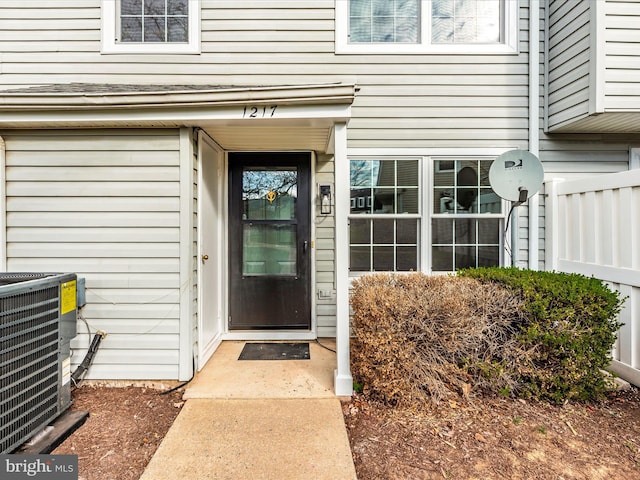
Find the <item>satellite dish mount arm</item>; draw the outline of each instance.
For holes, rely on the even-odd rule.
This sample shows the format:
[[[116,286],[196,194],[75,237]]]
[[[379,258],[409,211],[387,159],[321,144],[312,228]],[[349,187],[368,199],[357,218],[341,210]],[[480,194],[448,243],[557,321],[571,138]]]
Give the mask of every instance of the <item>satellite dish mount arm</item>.
[[[512,203],[510,218],[511,226],[511,264],[514,268],[517,266],[518,238],[518,217],[516,208],[526,202],[528,198],[528,190],[520,186],[518,190],[519,195],[518,201]]]

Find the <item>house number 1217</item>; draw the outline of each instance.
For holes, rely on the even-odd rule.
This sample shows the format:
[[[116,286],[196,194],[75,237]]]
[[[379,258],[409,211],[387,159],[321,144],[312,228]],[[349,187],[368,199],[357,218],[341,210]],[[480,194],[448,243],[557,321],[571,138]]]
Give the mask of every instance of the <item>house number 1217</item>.
[[[244,106],[242,118],[269,118],[274,117],[277,107],[276,105],[272,106]]]

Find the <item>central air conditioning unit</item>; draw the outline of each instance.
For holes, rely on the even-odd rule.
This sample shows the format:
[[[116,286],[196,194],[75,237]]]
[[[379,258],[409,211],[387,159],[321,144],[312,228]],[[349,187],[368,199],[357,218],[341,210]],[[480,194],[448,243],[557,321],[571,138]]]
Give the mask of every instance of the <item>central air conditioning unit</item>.
[[[0,453],[10,453],[64,412],[71,404],[70,385],[71,375],[70,342],[76,335],[77,279],[76,274],[4,273],[0,274]]]

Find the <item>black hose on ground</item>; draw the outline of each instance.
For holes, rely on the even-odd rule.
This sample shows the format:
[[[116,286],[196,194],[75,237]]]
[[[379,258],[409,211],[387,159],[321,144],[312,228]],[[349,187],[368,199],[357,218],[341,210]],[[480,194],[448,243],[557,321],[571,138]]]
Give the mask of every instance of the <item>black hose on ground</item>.
[[[107,336],[106,332],[102,331],[98,331],[94,336],[85,357],[72,374],[71,379],[74,385],[77,385],[82,379],[89,368],[97,351],[102,340]]]

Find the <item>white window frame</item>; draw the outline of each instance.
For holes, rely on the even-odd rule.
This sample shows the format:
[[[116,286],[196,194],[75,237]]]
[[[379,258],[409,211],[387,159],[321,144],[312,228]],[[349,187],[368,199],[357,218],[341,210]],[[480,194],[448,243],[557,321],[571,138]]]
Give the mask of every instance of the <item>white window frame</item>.
[[[102,0],[102,24],[101,28],[102,36],[102,54],[199,54],[201,49],[200,40],[200,0],[189,0],[189,18],[188,23],[189,33],[188,42],[184,43],[158,42],[148,43],[118,42],[117,37],[119,19],[117,2],[120,0]]]
[[[498,44],[431,44],[431,13],[432,9],[431,0],[421,0],[420,11],[423,12],[420,23],[421,41],[417,43],[349,43],[348,39],[349,33],[349,0],[335,0],[335,49],[337,54],[459,54],[519,54],[518,47],[519,0],[505,0],[504,6],[505,10],[504,41]]]
[[[388,159],[418,158],[420,163],[420,209],[419,242],[418,253],[419,257],[418,270],[425,273],[437,275],[451,273],[442,271],[433,271],[431,253],[432,246],[431,215],[433,208],[434,159],[479,159],[487,158],[494,159],[500,155],[517,147],[512,146],[508,147],[444,147],[422,148],[418,147],[370,148],[366,147],[350,148],[347,155],[348,159]],[[503,200],[502,210],[503,214],[502,247],[500,251],[501,256],[500,265],[504,266],[510,257],[506,249],[505,234],[509,236],[509,231],[504,231],[508,211],[510,206],[508,202]],[[358,273],[350,272],[349,277],[359,277],[367,272]],[[348,189],[344,194],[349,195]],[[349,257],[347,249],[347,262]]]

